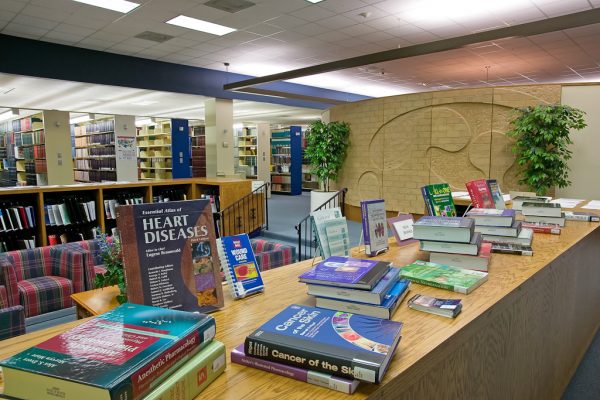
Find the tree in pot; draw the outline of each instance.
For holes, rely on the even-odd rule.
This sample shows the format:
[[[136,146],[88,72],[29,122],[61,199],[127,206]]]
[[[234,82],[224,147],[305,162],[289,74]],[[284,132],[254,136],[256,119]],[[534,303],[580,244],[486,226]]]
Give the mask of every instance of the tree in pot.
[[[310,125],[306,135],[307,144],[304,153],[305,160],[312,166],[311,173],[316,175],[321,187],[321,191],[326,192],[330,192],[330,187],[331,181],[336,181],[347,154],[347,149],[349,145],[350,126],[347,122],[336,121],[325,123],[321,121],[316,121]],[[311,210],[315,204],[311,200]],[[330,196],[324,198],[323,202],[327,200]]]
[[[540,195],[544,195],[553,187],[557,186],[561,188],[568,186],[572,183],[568,180],[568,169],[567,161],[571,158],[572,152],[567,148],[572,142],[569,135],[572,129],[579,130],[585,128],[584,112],[566,105],[556,105],[541,105],[519,109],[519,116],[512,121],[513,129],[506,134],[516,139],[513,148],[522,176],[519,183],[524,184]]]

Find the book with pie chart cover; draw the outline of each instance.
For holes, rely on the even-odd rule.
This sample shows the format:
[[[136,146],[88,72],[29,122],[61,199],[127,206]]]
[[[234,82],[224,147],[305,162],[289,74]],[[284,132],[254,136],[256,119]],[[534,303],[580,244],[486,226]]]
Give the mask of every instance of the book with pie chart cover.
[[[248,356],[335,375],[378,384],[382,379],[401,337],[402,322],[301,305],[290,305],[247,337],[244,346],[244,352]]]
[[[227,236],[217,239],[217,250],[219,254],[224,275],[229,285],[232,296],[236,299],[242,298],[252,294],[259,293],[264,291],[264,285],[261,277],[260,270],[256,261],[250,241],[247,233],[233,236]]]

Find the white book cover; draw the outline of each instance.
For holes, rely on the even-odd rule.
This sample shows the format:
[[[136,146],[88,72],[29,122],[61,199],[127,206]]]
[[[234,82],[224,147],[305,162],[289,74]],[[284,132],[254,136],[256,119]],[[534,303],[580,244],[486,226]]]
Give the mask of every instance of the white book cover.
[[[361,201],[361,208],[363,231],[365,246],[365,251],[367,255],[374,256],[388,249],[388,240],[385,204],[383,199]]]
[[[52,212],[53,212],[56,224],[57,225],[64,225],[63,220],[62,220],[58,205],[54,204],[55,205],[51,205]]]
[[[95,221],[97,218],[96,213],[95,202],[96,201],[92,200],[86,203],[90,214],[91,220],[91,221]]]
[[[341,211],[339,207],[333,208],[314,211],[311,213],[315,235],[317,239],[318,244],[321,250],[321,254],[324,259],[330,257],[331,255],[329,251],[329,244],[327,238],[327,234],[325,228],[325,221],[343,217]]]
[[[11,211],[14,217],[15,221],[18,225],[16,228],[20,230],[21,229],[23,229],[23,226],[21,222],[19,214],[17,208],[11,208]]]
[[[343,217],[325,221],[325,229],[329,248],[330,256],[349,256],[350,243],[346,217]]]
[[[114,199],[110,199],[109,202],[109,207],[110,219],[116,219],[116,211],[117,201]]]
[[[34,227],[35,226],[34,213],[33,206],[27,206],[25,207],[25,211],[28,221],[28,223],[30,227]]]
[[[45,206],[47,215],[48,215],[49,225],[53,226],[57,224],[56,223],[53,211],[52,212],[52,207],[51,205],[47,205]]]
[[[67,203],[63,203],[57,206],[60,214],[61,220],[62,220],[64,225],[72,224],[71,223],[71,222],[68,210],[66,204]]]

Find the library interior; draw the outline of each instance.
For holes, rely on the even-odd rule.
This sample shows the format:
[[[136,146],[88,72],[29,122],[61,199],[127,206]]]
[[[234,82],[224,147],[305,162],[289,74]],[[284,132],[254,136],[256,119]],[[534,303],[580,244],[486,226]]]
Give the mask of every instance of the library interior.
[[[19,399],[357,399],[600,399],[600,157],[600,0],[454,0],[0,0],[0,398]]]

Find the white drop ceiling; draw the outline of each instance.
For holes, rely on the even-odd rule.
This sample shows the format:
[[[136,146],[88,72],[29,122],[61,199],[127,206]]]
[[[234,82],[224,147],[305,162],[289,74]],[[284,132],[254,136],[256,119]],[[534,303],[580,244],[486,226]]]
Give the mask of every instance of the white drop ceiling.
[[[0,114],[10,107],[22,109],[21,115],[31,114],[26,110],[35,110],[54,109],[66,111],[105,114],[113,114],[155,117],[178,118],[197,120],[204,120],[204,102],[207,98],[202,96],[110,86],[13,75],[0,73]],[[304,124],[320,118],[321,110],[250,101],[234,100],[233,106],[235,122],[265,122],[287,124],[297,123]]]
[[[325,0],[315,5],[305,0],[252,0],[256,5],[233,14],[206,6],[206,0],[137,0],[141,6],[125,14],[67,0],[0,0],[0,33],[92,49],[220,70],[224,70],[224,62],[230,62],[229,71],[261,76],[320,63],[513,25],[591,9],[600,6],[600,0]],[[293,82],[379,97],[388,95],[436,89],[475,86],[600,80],[600,24],[527,38],[513,38],[430,55],[297,79]],[[238,30],[220,37],[167,24],[164,22],[180,14],[202,19]],[[162,44],[133,37],[147,30],[175,37]]]

